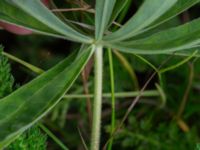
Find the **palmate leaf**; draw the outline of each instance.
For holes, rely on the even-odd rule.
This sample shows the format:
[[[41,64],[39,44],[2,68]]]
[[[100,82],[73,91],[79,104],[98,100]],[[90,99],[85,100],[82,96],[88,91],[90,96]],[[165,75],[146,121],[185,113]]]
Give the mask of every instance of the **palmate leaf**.
[[[133,36],[142,29],[150,25],[151,24],[160,17],[174,5],[177,1],[178,0],[145,0],[145,1],[134,16],[124,25],[117,31],[105,37],[104,40],[109,41],[115,41],[115,42],[130,38],[131,37]]]
[[[200,39],[200,18],[180,26],[169,29],[156,33],[149,37],[143,39],[131,41],[113,43],[106,44],[109,46],[113,48],[115,48],[123,52],[133,53],[144,54],[165,54],[170,53],[176,51],[194,48],[199,47]]]
[[[57,104],[62,97],[77,77],[82,69],[89,59],[93,52],[93,46],[88,47],[90,48],[85,49],[79,53],[75,59],[75,55],[72,55],[51,69],[29,83],[23,86],[8,96],[0,100],[0,149],[4,147],[17,137],[16,136],[20,134],[35,123]]]
[[[57,17],[47,8],[38,0],[9,0],[1,0],[0,3],[0,20],[2,20],[26,27],[34,30],[40,32],[46,33],[46,34],[62,36],[69,40],[75,41],[78,42],[89,43],[93,40],[91,38],[84,35],[78,32],[72,28],[68,25],[64,23]]]
[[[96,4],[95,8],[96,12],[95,17],[95,36],[96,40],[101,40],[103,36],[105,30],[109,22],[110,18],[112,14],[112,11],[115,5],[116,0],[96,0]]]

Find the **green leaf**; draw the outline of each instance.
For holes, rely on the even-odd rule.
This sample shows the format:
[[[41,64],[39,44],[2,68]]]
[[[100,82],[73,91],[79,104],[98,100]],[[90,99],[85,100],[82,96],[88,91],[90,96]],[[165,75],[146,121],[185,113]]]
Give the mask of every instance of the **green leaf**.
[[[22,26],[37,33],[38,33],[42,34],[56,37],[65,38],[64,35],[62,35],[51,29],[47,26],[37,20],[29,15],[25,13],[21,10],[18,8],[14,7],[14,6],[7,3],[2,0],[0,2],[0,20],[6,22],[17,25]]]
[[[189,8],[196,4],[200,2],[200,0],[178,0],[178,2],[170,9],[163,15],[152,24],[148,27],[137,34],[140,34],[146,31],[150,31],[149,30],[154,28],[163,23],[164,23],[170,19],[178,15]]]
[[[95,34],[96,40],[101,40],[108,24],[111,16],[112,15],[112,11],[115,5],[116,0],[96,0],[96,7],[95,11],[96,9],[95,20]]]
[[[200,2],[200,0],[178,0],[178,2],[169,10],[157,20],[156,21],[152,26],[154,27],[158,25],[167,21],[173,17],[174,17],[186,10],[196,4]]]
[[[116,3],[115,7],[114,7],[112,15],[110,21],[109,25],[111,25],[119,15],[124,8],[129,2],[130,4],[130,0],[117,0]]]
[[[118,41],[126,39],[131,37],[137,34],[137,32],[138,32],[151,24],[161,16],[173,6],[177,1],[178,0],[145,0],[145,1],[134,16],[124,25],[117,31],[105,37],[104,40],[113,41]]]
[[[75,41],[86,43],[91,43],[92,39],[78,32],[63,22],[57,17],[46,7],[38,0],[11,0],[1,0],[0,4],[0,8],[4,11],[0,10],[0,15],[3,16],[2,19],[15,24],[20,24],[18,25],[24,26],[24,22],[30,27],[32,24],[32,22],[24,21],[23,20],[29,19],[28,15],[36,19],[33,19],[34,23],[38,26],[33,26],[35,27],[39,29],[41,29],[40,28],[39,24],[43,24],[55,32],[65,36],[66,38],[70,40]],[[20,18],[22,19],[19,18],[24,16],[28,16],[25,18]],[[8,9],[3,8],[6,6]],[[19,10],[19,15],[17,10]],[[17,17],[14,16],[17,15]],[[43,28],[42,25],[41,28]]]
[[[175,52],[170,52],[166,54],[169,55],[174,55],[184,57],[188,56],[187,57],[191,56],[191,54],[192,54],[196,51],[197,51],[197,55],[196,53],[194,57],[197,58],[199,58],[200,56],[200,46],[197,48],[193,48],[189,50],[178,51],[174,53]]]
[[[118,49],[121,51],[130,53],[145,54],[160,54],[183,50],[199,47],[200,39],[200,18],[180,26],[169,29],[156,33],[149,37],[143,39],[132,41],[121,42],[115,43],[108,43],[107,45],[114,48]]]
[[[92,54],[94,50],[93,46],[90,47],[81,51],[78,55],[74,61],[75,54],[73,55],[63,61],[48,71],[44,73],[29,83],[20,88],[8,96],[0,100],[0,149],[4,147],[8,144],[13,140],[20,134],[35,123],[45,115],[59,102],[62,97],[72,84],[79,74],[82,69],[85,65]]]

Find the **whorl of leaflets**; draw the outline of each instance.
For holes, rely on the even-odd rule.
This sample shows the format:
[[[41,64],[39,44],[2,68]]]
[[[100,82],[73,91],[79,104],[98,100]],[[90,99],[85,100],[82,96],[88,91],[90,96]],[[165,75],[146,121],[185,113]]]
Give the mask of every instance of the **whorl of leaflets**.
[[[32,34],[32,31],[24,28],[23,27],[19,27],[19,26],[4,22],[0,21],[0,28],[2,28],[12,33],[20,35],[27,35]],[[42,1],[48,8],[49,4],[49,0],[42,0]]]

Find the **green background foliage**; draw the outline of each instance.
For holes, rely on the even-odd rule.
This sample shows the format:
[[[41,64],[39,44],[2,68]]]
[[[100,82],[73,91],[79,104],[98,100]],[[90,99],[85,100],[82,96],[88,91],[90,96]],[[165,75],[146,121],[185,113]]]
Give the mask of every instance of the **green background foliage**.
[[[134,149],[143,150],[147,149],[174,150],[179,149],[183,150],[194,149],[200,139],[198,118],[200,109],[199,104],[199,64],[200,22],[198,18],[199,0],[168,0],[164,2],[160,0],[133,1],[129,0],[96,0],[96,2],[88,0],[66,1],[52,1],[48,8],[38,1],[31,0],[27,1],[0,0],[0,20],[19,25],[31,30],[35,34],[23,36],[14,35],[6,31],[0,31],[0,41],[5,47],[5,51],[0,47],[0,148],[8,146],[8,149],[84,149],[84,141],[89,148],[90,138],[92,123],[91,104],[99,95],[92,94],[100,89],[96,83],[103,73],[103,83],[102,114],[97,114],[102,122],[100,148],[104,147],[115,127],[122,125],[120,129],[113,135],[107,149]],[[150,77],[153,71],[157,73],[142,93],[143,95],[124,122],[121,121],[135,97],[140,94],[138,92]],[[99,48],[104,52],[103,57],[103,72],[92,71],[99,67],[97,57],[93,58]],[[47,128],[37,127],[26,130],[39,122]],[[54,11],[58,8],[68,9],[67,12]],[[71,8],[85,8],[80,11],[75,11]],[[48,138],[44,135],[43,131],[47,133]],[[12,59],[12,64],[7,60]],[[93,115],[93,119],[98,116]],[[89,98],[85,95],[90,94]]]

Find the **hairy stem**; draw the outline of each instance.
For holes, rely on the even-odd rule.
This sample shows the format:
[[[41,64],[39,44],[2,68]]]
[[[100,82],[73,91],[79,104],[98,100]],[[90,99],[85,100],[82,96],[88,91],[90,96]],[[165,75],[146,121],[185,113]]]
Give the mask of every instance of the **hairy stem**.
[[[94,55],[95,63],[95,78],[94,83],[95,81],[94,98],[93,115],[92,129],[91,144],[91,150],[99,150],[100,137],[101,123],[101,118],[102,100],[102,83],[103,65],[103,51],[102,46],[97,46],[95,52],[95,57]]]
[[[129,92],[115,92],[115,97],[119,99],[120,98],[124,100],[127,100],[123,98],[131,98],[136,97],[138,96],[140,92],[138,91],[131,91]],[[68,94],[66,95],[62,98],[71,99],[85,99],[89,97],[90,98],[94,98],[94,95],[92,94]],[[158,90],[148,90],[144,91],[141,95],[143,96],[141,97],[156,97],[160,96],[160,94]],[[112,97],[112,93],[103,93],[102,96],[104,98],[108,98]]]

